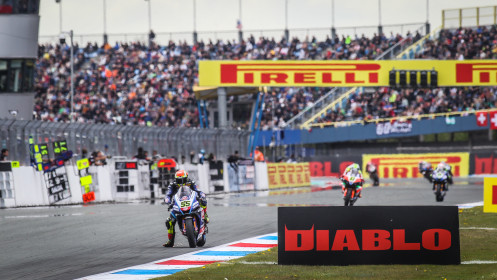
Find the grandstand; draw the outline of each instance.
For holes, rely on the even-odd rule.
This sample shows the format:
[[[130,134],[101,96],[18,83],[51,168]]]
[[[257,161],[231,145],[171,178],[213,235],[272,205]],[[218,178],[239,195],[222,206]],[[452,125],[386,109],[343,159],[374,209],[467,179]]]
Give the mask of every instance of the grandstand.
[[[199,127],[198,110],[192,87],[198,84],[197,60],[238,59],[242,60],[327,59],[373,59],[388,51],[401,41],[405,48],[422,39],[420,33],[403,37],[399,35],[390,37],[376,36],[372,38],[343,36],[335,41],[330,39],[320,42],[314,38],[303,41],[295,38],[289,42],[261,37],[257,40],[252,36],[237,44],[221,41],[205,43],[201,41],[194,45],[170,43],[166,46],[154,44],[151,48],[138,42],[99,46],[90,43],[77,49],[75,57],[76,77],[75,110],[77,122],[124,124],[175,127]],[[330,122],[420,114],[483,109],[493,107],[494,88],[486,88],[480,93],[486,96],[483,102],[470,102],[480,94],[479,89],[417,89],[413,91],[387,88],[376,91],[357,91],[348,98],[343,105],[320,116],[317,122]],[[57,45],[40,45],[38,54],[35,105],[36,119],[51,121],[69,121],[69,47]],[[496,26],[448,30],[443,30],[430,38],[423,38],[422,47],[417,49],[414,58],[459,59],[493,59],[497,58]],[[271,88],[267,94],[261,128],[266,129],[285,126],[287,122],[328,93],[332,88]],[[241,105],[238,119],[231,119],[231,127],[247,129],[249,124],[250,107]],[[462,90],[466,96],[467,102],[439,106],[436,102],[443,97]],[[238,97],[230,100],[230,106],[237,106]],[[376,111],[376,104],[387,108]],[[211,113],[211,124],[217,123]],[[417,102],[422,99],[426,101],[422,105]]]

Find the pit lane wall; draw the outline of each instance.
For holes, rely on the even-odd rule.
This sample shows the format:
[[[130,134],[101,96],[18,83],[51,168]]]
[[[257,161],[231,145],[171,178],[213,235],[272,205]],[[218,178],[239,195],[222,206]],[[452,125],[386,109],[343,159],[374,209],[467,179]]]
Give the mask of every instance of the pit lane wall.
[[[167,191],[167,187],[177,169],[184,169],[189,173],[189,177],[195,181],[199,189],[206,194],[275,189],[280,188],[310,186],[310,172],[309,163],[278,163],[254,162],[250,160],[240,161],[236,165],[221,161],[193,164],[189,163],[177,164],[176,169],[167,170],[161,170],[160,164],[155,162],[120,159],[112,159],[102,166],[83,166],[82,161],[71,160],[62,165],[46,171],[38,171],[32,166],[19,166],[18,162],[0,162],[0,208],[34,206],[65,205],[98,202],[120,202],[144,199],[162,199]]]

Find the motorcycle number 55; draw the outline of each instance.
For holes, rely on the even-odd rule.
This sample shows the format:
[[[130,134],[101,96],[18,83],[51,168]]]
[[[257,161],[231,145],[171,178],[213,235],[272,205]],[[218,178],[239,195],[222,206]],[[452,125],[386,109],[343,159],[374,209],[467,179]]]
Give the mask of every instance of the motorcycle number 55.
[[[181,204],[182,209],[184,207],[189,207],[190,205],[190,201],[182,201]]]

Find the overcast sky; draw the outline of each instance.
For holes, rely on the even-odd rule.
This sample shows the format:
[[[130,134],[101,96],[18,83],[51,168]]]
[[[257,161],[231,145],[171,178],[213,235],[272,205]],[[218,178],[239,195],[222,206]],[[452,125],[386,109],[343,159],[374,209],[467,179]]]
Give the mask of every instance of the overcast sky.
[[[239,16],[239,0],[196,0],[196,29],[203,37],[214,38],[226,36],[236,38],[236,23]],[[187,33],[172,36],[173,39],[190,39],[193,28],[193,0],[149,0],[151,4],[151,26],[154,32],[183,32]],[[148,2],[144,0],[106,0],[107,14],[107,33],[128,33],[127,39],[142,38],[132,33],[148,33]],[[73,29],[77,39],[83,34],[102,34],[104,30],[103,13],[104,0],[62,0],[62,30]],[[244,30],[285,29],[285,0],[241,0],[242,10],[241,20]],[[332,23],[332,0],[288,0],[288,29],[303,28],[329,28]],[[378,0],[334,0],[335,27],[364,26],[377,26],[379,22],[378,9]],[[426,0],[381,0],[381,21],[382,25],[426,22]],[[497,5],[497,0],[429,0],[429,20],[433,28],[441,25],[441,9]],[[54,35],[59,34],[59,5],[53,0],[40,0],[40,36]],[[201,31],[224,31],[225,29],[233,32],[227,33],[206,34]],[[330,32],[325,29],[320,31],[311,31],[310,34],[325,35]],[[376,28],[355,30],[357,33],[374,32]],[[264,35],[281,37],[280,32],[265,32]],[[83,40],[94,40],[102,36],[98,35],[93,37],[85,36]],[[353,30],[338,30],[342,33],[354,34]],[[406,26],[402,31],[413,30],[415,26]],[[487,21],[491,23],[494,17],[488,17]],[[292,34],[303,34],[307,31]],[[489,10],[481,13],[488,14]]]

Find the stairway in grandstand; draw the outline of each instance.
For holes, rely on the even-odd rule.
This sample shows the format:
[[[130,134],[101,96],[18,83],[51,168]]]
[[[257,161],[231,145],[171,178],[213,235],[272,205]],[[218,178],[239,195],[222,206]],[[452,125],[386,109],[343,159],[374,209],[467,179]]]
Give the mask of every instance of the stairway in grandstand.
[[[352,88],[334,88],[320,98],[313,104],[307,107],[298,114],[286,122],[285,127],[290,128],[299,129],[308,128],[313,125],[314,122],[322,116],[325,115],[328,110],[337,108],[345,105],[349,97],[360,89],[356,87]],[[376,60],[389,59],[414,59],[415,55],[422,50],[425,40],[432,38],[441,30],[438,27],[429,34],[412,44],[408,45],[407,42],[408,38],[407,37],[397,43],[375,59]]]

